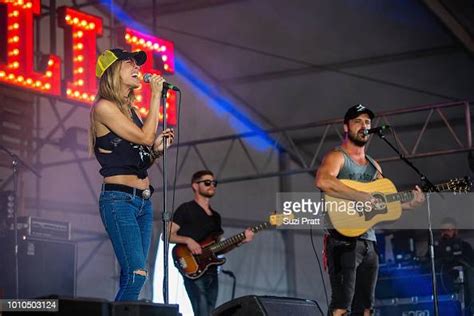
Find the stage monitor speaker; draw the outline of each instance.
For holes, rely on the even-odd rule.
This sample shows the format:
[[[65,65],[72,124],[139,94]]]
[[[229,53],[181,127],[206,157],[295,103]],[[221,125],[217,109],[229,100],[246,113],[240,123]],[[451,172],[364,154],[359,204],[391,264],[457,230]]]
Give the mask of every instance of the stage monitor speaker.
[[[136,302],[115,302],[111,304],[111,316],[152,316],[156,315],[165,316],[179,316],[179,306],[177,305],[156,304],[152,303]]]
[[[294,298],[267,296],[258,296],[252,295],[238,298],[228,302],[220,306],[213,312],[212,316],[325,316],[316,301]]]
[[[72,297],[75,295],[76,266],[76,246],[74,242],[52,240],[36,238],[25,236],[19,236],[18,243],[19,298],[32,298],[54,294]],[[5,298],[15,298],[15,266],[13,240],[10,235],[9,238],[1,239],[7,243],[0,242],[0,247],[2,251],[2,257],[0,265],[0,290]]]

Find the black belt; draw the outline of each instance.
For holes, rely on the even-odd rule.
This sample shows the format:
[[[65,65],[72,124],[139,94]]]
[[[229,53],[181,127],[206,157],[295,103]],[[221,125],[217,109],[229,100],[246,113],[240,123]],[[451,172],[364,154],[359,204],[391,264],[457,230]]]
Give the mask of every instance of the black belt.
[[[146,200],[150,198],[154,191],[154,187],[150,185],[149,189],[145,189],[143,190],[128,186],[120,184],[109,184],[107,183],[102,185],[102,191],[118,191],[130,194],[134,196],[136,196]]]

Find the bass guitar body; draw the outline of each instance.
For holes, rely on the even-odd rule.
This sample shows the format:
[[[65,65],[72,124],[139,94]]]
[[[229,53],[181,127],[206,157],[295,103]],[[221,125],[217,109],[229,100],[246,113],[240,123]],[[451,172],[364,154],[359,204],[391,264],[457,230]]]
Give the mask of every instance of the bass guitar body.
[[[192,279],[196,279],[202,276],[206,272],[209,267],[222,265],[226,262],[226,258],[220,258],[209,249],[207,247],[215,243],[217,241],[213,237],[209,237],[200,243],[202,250],[202,254],[198,255],[194,255],[185,244],[179,244],[174,247],[172,254],[175,265],[181,274],[186,277]]]

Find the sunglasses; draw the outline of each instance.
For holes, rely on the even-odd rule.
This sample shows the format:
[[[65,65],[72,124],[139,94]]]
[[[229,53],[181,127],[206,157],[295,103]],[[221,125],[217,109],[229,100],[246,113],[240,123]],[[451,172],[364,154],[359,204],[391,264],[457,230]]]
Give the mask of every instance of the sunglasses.
[[[196,182],[197,183],[204,183],[205,186],[208,187],[212,185],[216,188],[218,183],[217,180],[201,180]]]

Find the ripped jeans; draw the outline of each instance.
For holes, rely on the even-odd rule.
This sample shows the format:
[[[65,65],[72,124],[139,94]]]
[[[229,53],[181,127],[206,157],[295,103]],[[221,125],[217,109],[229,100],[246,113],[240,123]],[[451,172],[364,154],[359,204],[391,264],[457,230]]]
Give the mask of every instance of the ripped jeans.
[[[115,298],[115,301],[129,301],[138,300],[140,292],[146,280],[146,261],[150,244],[152,231],[153,215],[151,200],[146,200],[128,193],[116,191],[101,191],[99,202],[101,219],[110,238],[117,258],[121,268],[120,279],[120,288]]]

